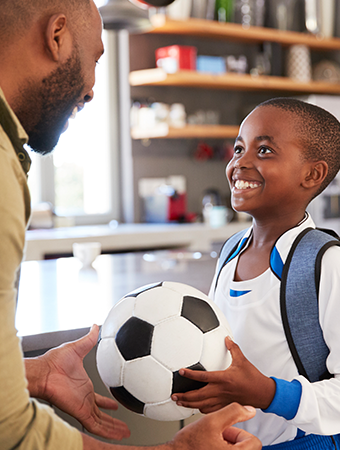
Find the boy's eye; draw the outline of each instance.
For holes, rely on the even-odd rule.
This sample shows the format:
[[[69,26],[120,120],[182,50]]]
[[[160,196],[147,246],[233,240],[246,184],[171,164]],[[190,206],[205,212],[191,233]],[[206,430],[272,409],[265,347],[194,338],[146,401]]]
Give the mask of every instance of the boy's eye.
[[[263,146],[262,145],[259,149],[259,154],[267,154],[272,153],[272,150],[270,148]]]
[[[239,146],[235,146],[234,149],[234,154],[241,154],[243,152],[243,148]]]

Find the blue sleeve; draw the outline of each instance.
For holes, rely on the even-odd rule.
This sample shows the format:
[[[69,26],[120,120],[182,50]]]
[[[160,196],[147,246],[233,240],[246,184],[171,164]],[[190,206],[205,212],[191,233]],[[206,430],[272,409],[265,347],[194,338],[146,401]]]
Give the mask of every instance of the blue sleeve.
[[[272,402],[268,408],[262,411],[266,413],[273,413],[279,416],[283,417],[287,420],[290,420],[294,418],[297,412],[300,402],[302,392],[302,388],[301,383],[297,380],[293,380],[290,382],[282,379],[278,379],[274,377],[270,377],[275,381],[276,385],[276,390],[275,395]]]

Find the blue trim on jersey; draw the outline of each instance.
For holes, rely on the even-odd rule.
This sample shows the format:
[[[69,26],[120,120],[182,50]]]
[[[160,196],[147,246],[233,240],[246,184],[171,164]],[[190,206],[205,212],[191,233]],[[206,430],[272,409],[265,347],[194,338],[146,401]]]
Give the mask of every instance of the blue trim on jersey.
[[[283,268],[284,264],[280,255],[275,245],[270,256],[270,265],[273,272],[277,277],[281,280]]]
[[[225,264],[229,262],[231,260],[237,256],[242,249],[244,245],[248,239],[248,237],[244,237],[240,242],[237,248],[233,254],[229,257]]]
[[[305,436],[307,434],[304,431],[298,428],[297,430],[297,434],[295,438],[294,439],[294,440],[299,439]]]
[[[239,297],[244,295],[252,291],[250,290],[241,291],[230,289],[230,296],[233,297]]]
[[[327,436],[321,435],[316,435],[310,434],[299,439],[295,439],[291,441],[288,441],[277,444],[265,446],[262,447],[262,450],[320,450],[334,450],[339,448],[340,439],[340,435]]]
[[[268,413],[273,413],[279,416],[283,417],[287,420],[293,419],[297,413],[301,398],[302,390],[301,383],[297,380],[293,380],[290,382],[282,379],[278,379],[274,377],[270,377],[275,381],[276,385],[276,390],[274,398],[272,402],[268,408],[262,411]]]

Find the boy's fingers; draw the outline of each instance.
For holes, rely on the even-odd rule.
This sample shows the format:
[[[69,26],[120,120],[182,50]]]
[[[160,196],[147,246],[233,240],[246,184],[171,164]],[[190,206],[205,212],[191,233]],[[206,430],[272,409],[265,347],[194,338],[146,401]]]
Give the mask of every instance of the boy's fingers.
[[[243,354],[238,345],[228,336],[225,339],[225,343],[227,348],[230,352],[232,359],[242,356],[243,356]]]
[[[179,374],[184,377],[197,381],[205,382],[207,383],[217,381],[218,377],[218,373],[213,372],[209,372],[200,370],[180,369]]]

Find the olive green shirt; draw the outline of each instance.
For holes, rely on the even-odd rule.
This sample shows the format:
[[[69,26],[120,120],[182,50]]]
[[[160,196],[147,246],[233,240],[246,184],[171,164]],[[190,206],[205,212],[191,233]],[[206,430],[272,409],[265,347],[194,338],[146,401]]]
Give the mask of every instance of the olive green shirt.
[[[37,450],[43,449],[56,450],[82,450],[82,440],[80,432],[62,420],[54,413],[53,409],[30,398],[28,392],[22,351],[20,341],[15,326],[16,292],[15,285],[16,275],[22,261],[25,243],[25,233],[30,214],[30,198],[27,182],[27,174],[30,164],[30,158],[22,146],[22,142],[27,142],[27,135],[7,103],[0,88],[0,116],[2,125],[0,125],[0,449]]]

